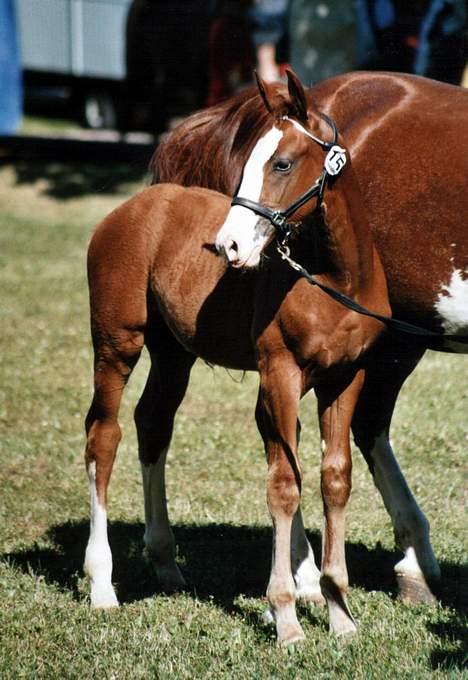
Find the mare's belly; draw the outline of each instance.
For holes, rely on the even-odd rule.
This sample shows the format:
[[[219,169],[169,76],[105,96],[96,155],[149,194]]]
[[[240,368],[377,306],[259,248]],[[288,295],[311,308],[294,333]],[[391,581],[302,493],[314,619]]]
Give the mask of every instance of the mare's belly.
[[[448,281],[441,286],[441,290],[437,296],[434,307],[444,332],[448,335],[455,336],[455,340],[447,340],[445,344],[445,349],[459,353],[468,353],[468,342],[464,343],[456,343],[456,336],[463,336],[468,340],[468,270],[464,271],[460,269],[453,269],[451,273]]]

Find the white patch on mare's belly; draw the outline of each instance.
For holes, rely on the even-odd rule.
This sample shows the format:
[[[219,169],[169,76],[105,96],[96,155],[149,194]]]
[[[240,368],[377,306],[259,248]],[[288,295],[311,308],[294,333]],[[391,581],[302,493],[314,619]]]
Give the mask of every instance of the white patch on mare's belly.
[[[459,269],[455,269],[452,273],[450,281],[447,285],[443,285],[435,305],[436,310],[441,319],[444,332],[451,335],[461,335],[468,336],[468,272],[463,272]]]

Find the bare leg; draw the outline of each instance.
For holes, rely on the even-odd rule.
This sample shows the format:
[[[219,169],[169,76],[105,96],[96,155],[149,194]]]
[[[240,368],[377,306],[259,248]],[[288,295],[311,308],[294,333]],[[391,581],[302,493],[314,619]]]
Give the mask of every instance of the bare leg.
[[[261,394],[257,411],[262,421],[261,433],[264,439],[269,470],[267,485],[267,501],[273,524],[273,548],[271,572],[267,593],[270,609],[276,624],[278,640],[280,644],[290,644],[303,639],[304,635],[295,612],[296,588],[291,568],[291,536],[293,520],[299,506],[301,479],[297,450],[296,428],[298,403],[300,396],[300,372],[296,365],[283,357],[279,359],[271,358],[260,367],[261,383]]]
[[[406,555],[395,567],[401,597],[405,600],[416,602],[432,602],[436,599],[430,590],[440,578],[440,570],[430,542],[429,524],[412,493],[394,455],[389,439],[389,428],[396,400],[402,385],[422,357],[424,350],[416,345],[399,342],[393,337],[381,340],[370,360],[366,372],[364,385],[356,408],[353,424],[355,439],[369,466],[376,486],[380,493],[393,524],[396,544]]]
[[[146,556],[152,561],[161,589],[166,593],[185,588],[185,582],[175,560],[176,551],[174,538],[169,522],[167,507],[165,483],[165,467],[166,457],[172,435],[175,413],[185,394],[191,370],[195,357],[187,353],[166,331],[163,338],[159,337],[156,345],[157,349],[151,349],[152,366],[143,394],[135,411],[144,493],[145,519],[145,530],[144,539]]]
[[[351,470],[352,466],[350,444],[350,425],[356,401],[362,384],[363,377],[362,370],[349,385],[329,388],[320,386],[316,388],[318,404],[323,451],[321,474],[322,495],[324,504],[325,522],[323,538],[323,548],[321,586],[328,606],[330,631],[338,635],[348,635],[356,632],[356,624],[347,604],[348,577],[345,558],[345,510],[351,489]]]

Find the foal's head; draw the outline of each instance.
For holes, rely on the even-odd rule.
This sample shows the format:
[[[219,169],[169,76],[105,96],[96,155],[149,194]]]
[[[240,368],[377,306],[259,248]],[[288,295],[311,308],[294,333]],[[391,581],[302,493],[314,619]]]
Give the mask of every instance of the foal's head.
[[[332,122],[320,115],[312,104],[307,101],[304,89],[295,75],[288,71],[288,95],[257,78],[258,86],[265,105],[272,117],[272,126],[256,143],[244,167],[242,178],[236,197],[223,225],[217,235],[216,246],[234,267],[255,267],[259,262],[261,254],[275,235],[273,211],[280,212],[294,207],[295,200],[306,192],[316,181],[323,179],[325,157],[329,174],[336,174],[329,152],[335,141],[336,134]],[[299,222],[316,207],[325,185],[318,191],[318,181],[317,191],[301,205],[290,211],[287,216],[293,222]],[[337,172],[344,159],[344,150],[340,149],[342,153]],[[281,227],[277,223],[276,228],[281,232]]]

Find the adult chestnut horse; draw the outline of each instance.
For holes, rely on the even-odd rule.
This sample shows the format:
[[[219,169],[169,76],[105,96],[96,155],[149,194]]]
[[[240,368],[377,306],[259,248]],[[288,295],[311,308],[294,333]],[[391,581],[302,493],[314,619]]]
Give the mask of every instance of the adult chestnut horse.
[[[261,381],[255,417],[266,448],[268,467],[267,498],[274,529],[272,569],[267,592],[280,643],[289,644],[304,637],[295,612],[296,586],[304,586],[300,595],[318,596],[318,576],[298,513],[301,488],[301,472],[298,454],[298,407],[300,398],[313,387],[317,393],[323,452],[321,479],[325,515],[324,548],[320,586],[328,605],[331,630],[339,635],[353,632],[356,626],[346,602],[347,578],[344,549],[344,513],[351,485],[350,424],[362,382],[367,351],[383,329],[380,322],[347,309],[304,280],[274,253],[263,267],[240,273],[235,266],[254,264],[266,240],[271,240],[270,226],[250,219],[257,243],[245,259],[229,256],[233,268],[216,252],[228,253],[228,238],[245,208],[230,208],[230,199],[209,190],[160,183],[142,192],[109,215],[96,229],[89,247],[88,260],[92,334],[95,357],[95,393],[86,421],[87,438],[86,459],[91,491],[91,528],[84,566],[91,580],[92,606],[106,607],[118,604],[111,582],[112,559],[107,538],[107,488],[120,436],[118,413],[123,389],[145,343],[150,353],[151,370],[135,414],[145,497],[145,547],[164,589],[181,586],[182,578],[175,561],[173,537],[168,523],[164,487],[164,463],[171,437],[175,413],[185,393],[191,368],[197,355],[211,363],[242,370],[257,370]],[[262,167],[274,163],[273,173],[283,176],[281,150],[304,150],[312,143],[316,151],[304,160],[308,176],[324,177],[325,169],[336,178],[321,184],[321,198],[326,206],[319,244],[298,234],[291,251],[320,275],[319,279],[379,313],[388,314],[390,309],[382,266],[374,246],[358,184],[345,150],[326,141],[333,133],[315,111],[309,110],[309,127],[321,133],[314,141],[298,132],[293,123],[303,112],[302,94],[292,88],[290,98],[271,103],[276,112],[294,117],[277,122],[255,146],[245,166],[241,189],[247,197],[262,194]],[[273,205],[300,189],[292,183],[265,188],[263,198]],[[296,215],[314,212],[314,201]],[[331,159],[337,152],[340,162]]]
[[[313,124],[317,109],[334,118],[348,149],[361,190],[363,203],[385,271],[394,316],[436,331],[468,336],[468,192],[466,188],[468,173],[468,92],[460,88],[409,75],[361,72],[341,75],[301,92],[307,109],[303,114],[303,125]],[[366,460],[393,523],[396,544],[405,554],[395,567],[401,595],[410,601],[433,601],[431,589],[441,574],[430,543],[428,521],[418,506],[400,470],[389,441],[389,429],[396,400],[403,383],[429,347],[466,353],[467,345],[392,333],[381,338],[367,364],[364,385],[358,400],[352,424],[355,440]],[[255,87],[222,104],[189,117],[158,147],[152,161],[154,181],[170,181],[185,185],[202,185],[233,195],[239,185],[242,167],[257,140],[272,126],[271,113]],[[287,86],[279,84],[268,87],[269,99],[288,99]],[[300,520],[294,526],[296,543],[306,545]],[[300,592],[302,587],[300,573],[294,573]],[[290,162],[304,162],[293,153]],[[322,135],[327,129],[326,122],[321,122]],[[318,153],[311,143],[309,154]],[[295,90],[303,89],[296,81]]]

